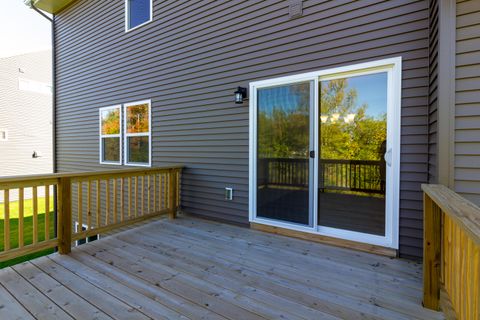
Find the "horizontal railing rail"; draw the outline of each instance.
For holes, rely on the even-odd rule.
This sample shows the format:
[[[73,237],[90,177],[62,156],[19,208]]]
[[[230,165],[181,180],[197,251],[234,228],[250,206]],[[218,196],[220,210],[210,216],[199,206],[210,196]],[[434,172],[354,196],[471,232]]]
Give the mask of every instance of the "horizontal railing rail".
[[[381,194],[385,192],[385,162],[374,160],[354,160],[332,159],[321,159],[319,162],[319,189],[324,190],[334,190],[355,191],[369,193],[379,193]],[[306,188],[309,184],[309,159],[305,158],[265,158],[259,160],[258,169],[259,185],[301,187]]]
[[[423,263],[424,277],[424,284],[423,303],[425,307],[436,310],[441,309],[448,314],[451,314],[458,319],[480,319],[480,208],[453,191],[442,185],[421,185],[424,192],[424,259]]]
[[[180,182],[182,166],[162,167],[74,173],[67,173],[10,177],[0,178],[0,206],[4,215],[0,219],[3,224],[3,242],[0,248],[0,262],[57,247],[61,254],[70,252],[72,244],[77,241],[108,232],[141,221],[164,214],[174,219],[180,203]],[[29,196],[25,197],[27,189]]]

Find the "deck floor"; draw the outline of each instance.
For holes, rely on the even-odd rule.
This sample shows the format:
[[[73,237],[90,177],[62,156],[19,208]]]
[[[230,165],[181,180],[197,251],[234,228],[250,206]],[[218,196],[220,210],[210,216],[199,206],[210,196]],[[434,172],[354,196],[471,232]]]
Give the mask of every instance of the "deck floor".
[[[74,248],[68,256],[54,254],[0,270],[0,319],[196,319],[423,319],[442,319],[443,315],[421,308],[421,265],[399,259],[393,259],[265,233],[248,229],[188,217],[171,221],[159,220]]]

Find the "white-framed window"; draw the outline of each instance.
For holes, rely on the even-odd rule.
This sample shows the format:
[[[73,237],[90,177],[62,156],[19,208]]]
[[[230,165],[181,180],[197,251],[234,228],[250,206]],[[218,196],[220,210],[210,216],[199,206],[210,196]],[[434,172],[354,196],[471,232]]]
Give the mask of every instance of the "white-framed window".
[[[153,0],[125,0],[125,28],[126,32],[137,28],[143,25],[148,23],[153,20]]]
[[[100,129],[99,133],[100,139],[100,163],[105,164],[122,165],[122,153],[121,148],[122,144],[121,137],[122,130],[121,123],[121,105],[118,105],[99,109],[99,124]]]
[[[0,141],[8,141],[8,130],[6,129],[0,129]]]
[[[75,241],[75,246],[77,246],[94,241],[99,239],[100,237],[101,236],[97,234],[86,238],[80,239]],[[86,231],[88,228],[88,226],[84,224],[83,223],[80,231],[80,225],[77,220],[76,222],[75,220],[75,232],[77,233],[82,231]]]
[[[151,166],[151,100],[145,100],[143,101],[134,102],[124,104],[124,137],[125,165],[142,166]]]

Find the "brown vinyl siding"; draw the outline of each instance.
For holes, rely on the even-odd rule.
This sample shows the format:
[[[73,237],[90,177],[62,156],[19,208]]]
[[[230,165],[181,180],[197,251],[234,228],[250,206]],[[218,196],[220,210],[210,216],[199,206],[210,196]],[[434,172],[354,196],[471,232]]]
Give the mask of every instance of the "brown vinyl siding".
[[[457,1],[456,52],[456,80],[455,119],[455,191],[480,206],[480,0],[473,1]]]
[[[153,165],[186,164],[182,186],[183,210],[192,214],[244,224],[248,224],[248,106],[233,104],[233,92],[238,85],[246,87],[252,81],[398,56],[403,58],[401,154],[400,253],[406,257],[421,257],[422,239],[422,196],[419,185],[428,179],[428,132],[429,18],[428,1],[380,0],[348,1],[303,1],[303,17],[289,20],[288,1],[154,1],[154,20],[150,23],[126,34],[124,30],[124,1],[99,1],[79,0],[56,17],[57,65],[57,164],[59,171],[96,170],[114,167],[98,164],[98,108],[137,100],[152,99],[153,136]],[[227,185],[234,188],[234,201],[224,201],[224,189]]]

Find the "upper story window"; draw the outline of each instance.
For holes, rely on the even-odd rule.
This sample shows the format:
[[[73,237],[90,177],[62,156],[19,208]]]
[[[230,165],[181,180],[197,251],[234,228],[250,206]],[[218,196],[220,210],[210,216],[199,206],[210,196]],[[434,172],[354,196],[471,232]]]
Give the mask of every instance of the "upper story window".
[[[126,3],[126,31],[128,31],[138,27],[151,21],[152,21],[153,15],[152,13],[153,9],[152,0],[126,0],[125,5]]]

